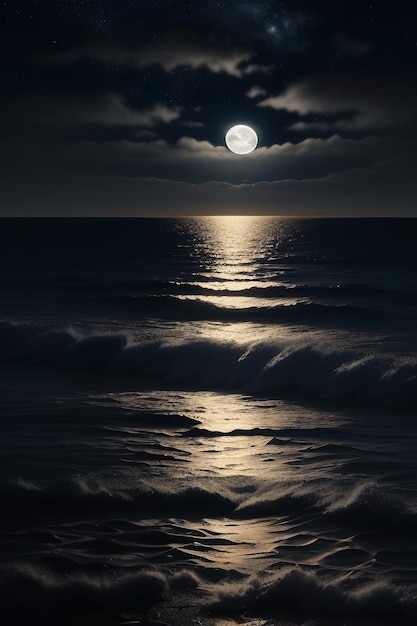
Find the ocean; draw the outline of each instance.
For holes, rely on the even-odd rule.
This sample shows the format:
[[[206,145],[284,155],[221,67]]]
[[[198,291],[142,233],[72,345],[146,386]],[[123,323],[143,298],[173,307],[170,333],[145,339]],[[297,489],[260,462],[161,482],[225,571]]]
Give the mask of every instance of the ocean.
[[[169,219],[1,219],[0,224],[0,392],[1,440],[0,613],[7,624],[26,619],[38,624],[177,626],[392,625],[417,623],[417,219],[320,219],[256,217],[204,217]]]

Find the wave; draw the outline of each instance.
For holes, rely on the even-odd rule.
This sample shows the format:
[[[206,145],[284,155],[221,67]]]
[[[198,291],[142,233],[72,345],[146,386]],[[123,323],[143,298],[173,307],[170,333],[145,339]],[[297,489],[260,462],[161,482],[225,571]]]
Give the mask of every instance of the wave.
[[[72,477],[47,479],[35,481],[22,478],[4,481],[0,485],[1,500],[8,511],[9,517],[26,521],[29,511],[36,512],[37,517],[53,518],[59,512],[69,518],[80,514],[89,515],[108,514],[115,509],[119,514],[133,514],[140,510],[142,519],[164,515],[180,517],[191,515],[203,518],[217,516],[241,520],[302,515],[319,516],[319,523],[322,528],[338,524],[358,530],[379,529],[389,533],[415,531],[417,514],[400,496],[388,494],[378,482],[367,480],[360,480],[355,483],[337,486],[326,481],[312,481],[302,484],[267,483],[259,486],[249,481],[242,490],[242,484],[232,486],[217,480],[195,480],[191,486],[178,478],[163,486],[158,480],[144,479],[127,484],[123,475],[104,476],[76,475]]]
[[[363,283],[352,283],[323,285],[317,284],[301,284],[289,283],[271,284],[270,279],[250,276],[243,278],[234,278],[232,282],[236,285],[241,284],[241,288],[228,288],[231,278],[214,275],[209,276],[195,275],[191,279],[185,278],[178,280],[132,280],[96,283],[92,285],[80,285],[80,287],[91,288],[98,291],[122,291],[131,296],[148,295],[152,294],[156,296],[165,295],[252,295],[266,297],[287,297],[288,294],[313,297],[318,296],[372,296],[389,297],[393,295],[413,300],[417,298],[416,294],[386,287]],[[245,286],[249,283],[256,282],[257,285]],[[28,279],[28,285],[32,282]]]
[[[105,306],[149,316],[180,320],[249,321],[267,321],[325,324],[337,323],[342,320],[348,323],[353,320],[371,320],[387,318],[391,318],[392,314],[386,311],[343,303],[339,304],[319,303],[308,300],[288,300],[290,290],[285,291],[285,296],[280,303],[275,299],[267,306],[259,306],[254,292],[248,290],[248,299],[253,298],[253,302],[244,307],[234,308],[228,308],[214,304],[196,296],[183,297],[174,295],[118,295],[99,299],[99,304]],[[242,293],[228,292],[227,297],[242,297]],[[264,297],[263,290],[257,288],[256,296]],[[217,297],[220,292],[214,292]]]
[[[417,601],[415,595],[415,587],[396,585],[387,580],[352,581],[345,575],[328,577],[319,575],[313,570],[307,570],[297,567],[283,567],[280,571],[273,573],[258,574],[243,582],[225,582],[216,593],[217,597],[210,607],[219,611],[247,611],[257,614],[268,614],[272,611],[299,613],[305,616],[318,615],[352,617],[385,617],[387,613],[398,618],[411,619],[417,615]]]
[[[315,343],[310,339],[278,342],[262,342],[244,346],[239,344],[212,339],[201,339],[177,341],[153,341],[133,342],[126,333],[84,335],[72,328],[44,326],[3,321],[0,325],[0,359],[20,359],[28,362],[49,364],[81,372],[87,369],[104,372],[121,373],[134,372],[145,381],[158,380],[170,384],[216,390],[228,390],[255,395],[268,395],[285,392],[298,395],[303,394],[322,400],[344,399],[353,402],[381,405],[394,408],[413,409],[417,408],[417,359],[413,357],[401,357],[364,353],[356,349],[342,349]]]
[[[61,575],[56,572],[30,564],[21,563],[8,568],[3,574],[0,589],[2,597],[0,613],[9,613],[42,617],[60,616],[59,622],[67,619],[68,615],[81,614],[94,610],[118,612],[127,608],[145,610],[161,600],[168,587],[166,576],[154,570],[148,570],[116,576],[111,574],[104,575],[84,574]]]
[[[63,574],[51,568],[21,562],[4,570],[0,587],[2,598],[0,612],[6,615],[45,619],[58,620],[62,623],[75,623],[77,618],[88,616],[96,623],[121,623],[117,618],[121,612],[136,610],[146,618],[147,611],[158,604],[158,616],[164,615],[163,599],[169,597],[169,624],[200,623],[203,616],[227,615],[240,621],[243,611],[246,616],[264,616],[269,618],[295,617],[298,624],[300,617],[323,616],[346,620],[367,618],[385,620],[387,616],[410,624],[417,614],[417,604],[414,586],[397,584],[382,575],[379,580],[362,578],[356,579],[345,574],[326,576],[311,569],[291,566],[283,567],[277,571],[257,573],[242,580],[222,572],[218,581],[211,582],[200,569],[155,567],[133,572],[119,571],[109,566],[107,573],[90,572],[86,573],[73,572]],[[140,619],[141,624],[163,625],[166,621],[144,621]],[[187,594],[179,604],[172,601],[178,593]],[[190,602],[194,605],[191,619],[188,611],[191,607]],[[135,620],[123,623],[140,623]]]
[[[210,488],[206,486],[179,486],[175,484],[165,488],[157,482],[139,481],[133,486],[127,486],[118,482],[117,478],[81,476],[69,478],[36,482],[20,478],[0,485],[2,501],[7,509],[9,519],[15,527],[32,512],[37,518],[52,519],[57,512],[69,519],[80,514],[93,516],[107,513],[116,509],[119,515],[135,514],[140,510],[141,517],[170,516],[174,513],[178,516],[200,515],[203,517],[232,515],[237,505],[236,499],[228,489],[221,490],[218,486]]]
[[[80,275],[68,273],[60,277],[45,276],[37,275],[19,278],[19,285],[28,289],[32,287],[37,290],[54,288],[72,292],[108,293],[110,297],[168,296],[187,295],[239,295],[269,297],[288,297],[288,295],[315,297],[329,296],[333,298],[344,297],[372,297],[387,298],[394,297],[401,300],[416,302],[417,293],[397,287],[355,282],[326,284],[304,283],[274,283],[270,277],[255,276],[251,273],[246,276],[235,276],[231,278],[213,272],[208,274],[199,273],[182,276],[178,280],[166,279],[132,279],[122,280],[95,276],[94,281]],[[5,288],[15,288],[15,279],[3,276],[0,283]],[[234,284],[234,289],[229,288],[230,281]],[[241,288],[236,287],[240,284]]]
[[[407,537],[415,541],[416,513],[407,506],[404,497],[389,495],[383,486],[367,481],[338,486],[332,481],[311,480],[301,484],[260,482],[255,489],[242,489],[242,482],[230,484],[217,480],[208,481],[206,477],[186,487],[187,480],[171,480],[162,485],[160,480],[118,481],[109,473],[107,477],[75,476],[72,480],[49,478],[45,483],[18,479],[9,483],[9,497],[3,484],[0,497],[9,514],[12,531],[6,538],[14,543],[16,530],[29,519],[36,519],[36,527],[19,530],[19,541],[23,547],[20,558],[13,561],[4,560],[0,568],[0,612],[54,613],[63,610],[88,612],[100,609],[107,611],[145,610],[170,596],[185,593],[187,602],[212,613],[267,615],[276,614],[379,617],[387,614],[411,621],[417,614],[414,553],[407,550]],[[272,540],[257,549],[258,555],[267,549],[268,561],[262,562],[256,570],[242,562],[242,534],[223,534],[223,525],[232,528],[237,524],[253,528],[267,529]],[[215,520],[209,527],[192,522],[201,518]],[[256,535],[246,539],[251,553]],[[343,528],[343,540],[335,534],[335,529]],[[54,526],[63,517],[66,526]],[[394,537],[401,537],[399,550]],[[164,516],[159,523],[155,514]]]

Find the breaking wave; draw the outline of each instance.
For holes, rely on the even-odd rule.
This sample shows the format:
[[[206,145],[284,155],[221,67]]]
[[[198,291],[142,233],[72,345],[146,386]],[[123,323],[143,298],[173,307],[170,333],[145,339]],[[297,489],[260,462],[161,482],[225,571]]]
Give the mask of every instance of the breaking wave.
[[[324,616],[336,618],[390,618],[412,623],[417,615],[416,585],[395,584],[383,576],[379,578],[352,577],[348,574],[319,575],[313,568],[285,566],[277,571],[260,573],[237,580],[222,571],[219,581],[211,582],[202,570],[196,572],[179,568],[175,571],[160,566],[132,572],[112,571],[106,573],[63,574],[48,568],[21,563],[2,571],[0,587],[3,597],[0,613],[12,615],[59,618],[60,622],[80,612],[100,617],[100,623],[108,623],[109,615],[128,610],[136,610],[143,614],[168,594],[193,593],[197,619],[199,610],[209,610],[211,614],[226,614],[230,617],[242,615],[289,616]],[[205,599],[200,598],[197,590],[205,590]],[[147,622],[143,624],[161,624],[166,622]],[[202,623],[196,619],[192,623]]]
[[[379,616],[388,614],[410,618],[415,617],[417,612],[417,601],[414,588],[408,588],[392,585],[387,580],[351,581],[348,576],[318,576],[315,572],[292,567],[285,567],[276,573],[257,575],[242,583],[238,582],[225,583],[217,593],[217,598],[212,604],[212,608],[223,611],[249,610],[258,612],[275,610],[300,612],[305,615],[318,614],[330,616]]]
[[[247,347],[235,343],[204,339],[177,341],[152,341],[134,342],[124,333],[84,335],[71,328],[60,328],[3,321],[0,325],[0,358],[25,360],[29,362],[51,364],[64,368],[82,371],[87,369],[117,373],[130,372],[137,374],[138,382],[149,377],[176,385],[185,384],[213,390],[223,389],[252,394],[271,394],[283,392],[309,395],[318,399],[346,398],[351,401],[413,410],[417,405],[417,360],[412,357],[395,358],[385,354],[367,354],[355,349],[340,349],[313,343],[311,339],[291,344],[287,341],[272,343],[261,342]]]
[[[10,515],[23,516],[32,510],[42,511],[46,519],[53,512],[65,513],[71,517],[72,512],[82,511],[86,514],[108,513],[115,507],[119,514],[131,514],[140,509],[142,518],[173,514],[179,517],[188,515],[229,517],[235,519],[254,519],[307,514],[320,517],[320,523],[325,525],[339,522],[352,528],[376,528],[383,519],[385,532],[412,531],[417,524],[417,514],[399,495],[387,494],[382,486],[375,482],[367,480],[335,487],[325,480],[298,485],[281,483],[260,485],[248,483],[242,492],[241,486],[206,480],[191,486],[177,479],[165,487],[154,480],[137,480],[132,484],[126,484],[124,475],[110,477],[74,476],[70,478],[52,479],[37,482],[21,479],[0,483],[0,496]]]

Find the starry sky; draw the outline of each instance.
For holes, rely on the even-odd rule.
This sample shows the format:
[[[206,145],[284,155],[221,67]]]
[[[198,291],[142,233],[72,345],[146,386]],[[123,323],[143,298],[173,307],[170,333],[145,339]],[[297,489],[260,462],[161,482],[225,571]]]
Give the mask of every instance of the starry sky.
[[[314,216],[417,216],[417,162],[415,145],[417,133],[417,38],[412,1],[300,0],[6,0],[0,2],[0,41],[3,46],[0,101],[1,123],[0,214],[6,216],[164,216],[214,214],[264,214]],[[234,155],[225,147],[224,136],[230,126],[240,123],[254,127],[259,137],[258,149],[245,156]]]

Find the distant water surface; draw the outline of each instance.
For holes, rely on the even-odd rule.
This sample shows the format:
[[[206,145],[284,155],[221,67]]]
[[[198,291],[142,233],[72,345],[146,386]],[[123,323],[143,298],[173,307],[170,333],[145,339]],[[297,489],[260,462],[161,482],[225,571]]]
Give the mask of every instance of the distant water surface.
[[[8,620],[20,616],[67,624],[206,624],[211,626],[301,624],[413,624],[417,618],[417,246],[417,219],[301,219],[254,217],[215,217],[170,219],[4,219],[0,221],[0,322],[1,456],[0,495],[2,503],[0,581],[3,614]]]

